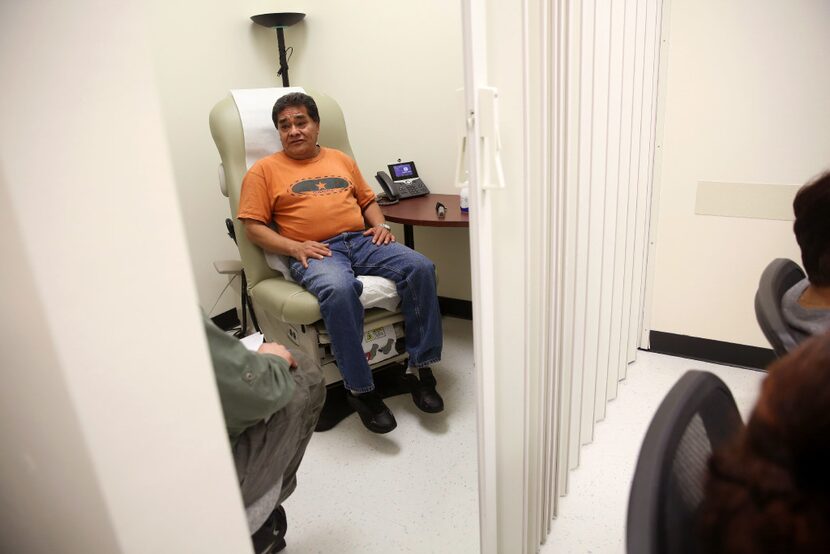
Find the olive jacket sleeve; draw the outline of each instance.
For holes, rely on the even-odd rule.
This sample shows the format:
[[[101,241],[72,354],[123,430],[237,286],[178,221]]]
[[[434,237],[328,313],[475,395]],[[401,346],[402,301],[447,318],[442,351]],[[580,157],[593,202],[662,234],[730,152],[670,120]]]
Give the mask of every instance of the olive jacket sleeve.
[[[279,356],[249,351],[239,340],[225,333],[202,314],[227,429],[232,442],[247,428],[267,418],[288,404],[294,392],[295,384],[290,372],[289,363]]]

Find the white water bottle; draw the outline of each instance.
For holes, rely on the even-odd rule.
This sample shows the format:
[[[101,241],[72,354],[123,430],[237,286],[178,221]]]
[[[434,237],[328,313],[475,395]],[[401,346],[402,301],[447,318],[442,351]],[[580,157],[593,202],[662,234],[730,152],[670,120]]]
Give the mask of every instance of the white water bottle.
[[[469,188],[466,186],[461,188],[460,193],[460,208],[462,213],[468,213],[469,209]]]

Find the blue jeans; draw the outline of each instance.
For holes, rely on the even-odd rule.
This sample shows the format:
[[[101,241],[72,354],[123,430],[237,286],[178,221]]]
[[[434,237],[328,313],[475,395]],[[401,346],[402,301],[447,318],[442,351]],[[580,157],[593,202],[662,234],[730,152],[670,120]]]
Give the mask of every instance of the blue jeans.
[[[363,285],[355,276],[366,275],[385,277],[395,282],[404,318],[406,336],[405,341],[411,367],[425,367],[440,361],[443,340],[441,318],[438,304],[434,264],[424,256],[399,243],[392,243],[381,246],[371,243],[372,236],[363,236],[362,232],[347,232],[322,242],[329,246],[333,255],[321,260],[309,259],[307,270],[298,260],[292,260],[290,266],[293,278],[316,297],[333,346],[335,358],[346,388],[357,393],[372,391],[374,387],[371,371],[362,348],[364,310],[359,299]]]

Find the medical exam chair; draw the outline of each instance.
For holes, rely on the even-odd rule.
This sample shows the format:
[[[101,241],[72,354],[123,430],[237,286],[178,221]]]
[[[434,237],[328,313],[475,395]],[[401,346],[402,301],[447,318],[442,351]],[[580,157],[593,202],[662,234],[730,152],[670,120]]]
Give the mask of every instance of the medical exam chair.
[[[287,279],[280,271],[269,266],[272,257],[247,239],[243,223],[236,219],[243,176],[256,158],[257,136],[271,133],[278,143],[278,134],[271,121],[271,106],[284,91],[280,89],[250,89],[246,91],[234,91],[214,106],[209,118],[211,132],[221,158],[219,173],[221,191],[228,199],[238,247],[254,311],[266,340],[284,344],[290,348],[298,348],[322,368],[326,379],[328,396],[317,430],[328,430],[353,411],[346,402],[346,392],[332,353],[330,341],[316,298],[298,284]],[[376,359],[370,359],[378,391],[385,397],[410,392],[401,378],[405,369],[404,325],[402,313],[380,308],[369,308],[365,313],[364,335],[382,346],[374,348],[364,341],[364,350]],[[321,145],[338,149],[353,157],[342,111],[336,102],[327,95],[312,91],[306,91],[317,103],[321,119],[319,141]]]

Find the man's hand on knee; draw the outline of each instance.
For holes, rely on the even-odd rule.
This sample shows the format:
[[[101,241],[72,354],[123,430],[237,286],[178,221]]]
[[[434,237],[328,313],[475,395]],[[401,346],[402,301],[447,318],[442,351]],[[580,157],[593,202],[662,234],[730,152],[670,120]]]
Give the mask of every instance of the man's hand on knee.
[[[331,256],[331,251],[328,245],[314,241],[297,242],[296,245],[291,251],[291,256],[301,262],[304,268],[308,269],[308,259],[322,259]]]
[[[372,241],[374,245],[385,245],[396,240],[392,232],[386,227],[379,224],[368,229],[362,234],[365,236],[373,235]]]
[[[286,360],[289,364],[291,368],[297,368],[297,363],[289,350],[282,345],[277,343],[264,343],[259,347],[258,352],[264,354],[270,354],[278,356]]]

